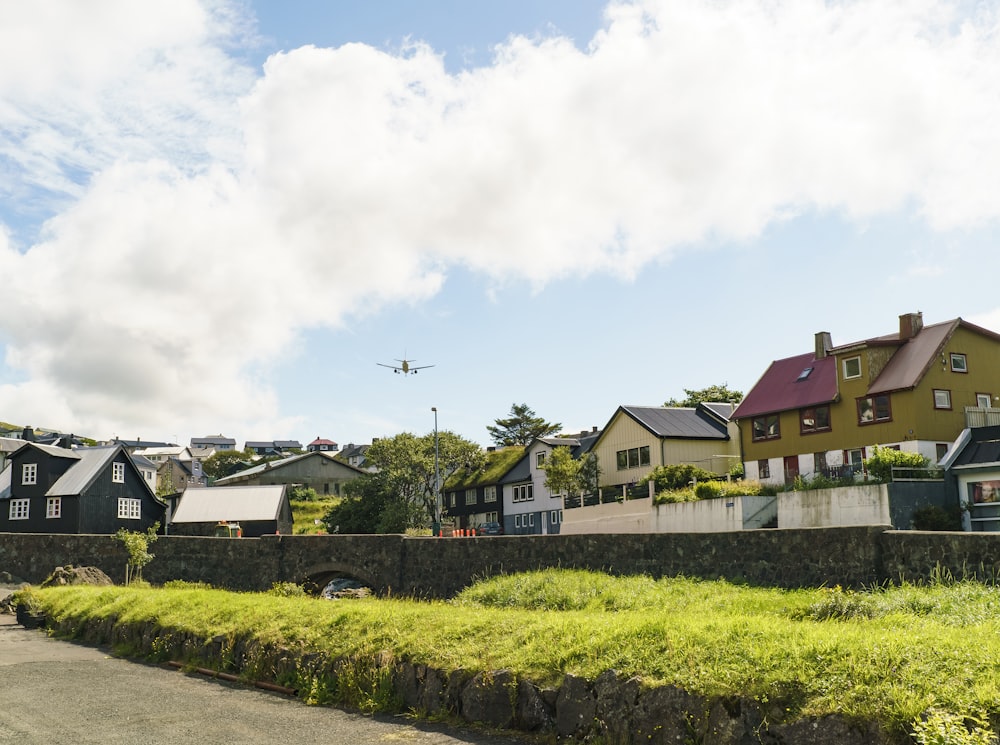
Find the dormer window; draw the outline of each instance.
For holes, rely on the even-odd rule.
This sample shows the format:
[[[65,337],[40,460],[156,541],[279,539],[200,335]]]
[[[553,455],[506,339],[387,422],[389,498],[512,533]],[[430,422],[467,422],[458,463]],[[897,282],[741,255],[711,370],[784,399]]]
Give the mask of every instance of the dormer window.
[[[31,463],[22,465],[22,485],[32,485],[37,484],[37,464]]]
[[[861,377],[861,360],[860,356],[843,359],[843,376],[844,380],[857,378]]]

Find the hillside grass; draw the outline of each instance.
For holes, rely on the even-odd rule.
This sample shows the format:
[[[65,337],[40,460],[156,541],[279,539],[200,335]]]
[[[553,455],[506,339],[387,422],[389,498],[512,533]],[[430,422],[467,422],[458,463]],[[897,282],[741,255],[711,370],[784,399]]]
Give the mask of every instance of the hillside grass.
[[[194,633],[204,638],[247,636],[301,651],[366,657],[382,652],[441,669],[511,670],[542,685],[555,685],[567,672],[590,679],[611,668],[626,676],[640,676],[646,686],[673,685],[705,696],[745,696],[783,710],[788,718],[838,713],[903,731],[929,711],[981,717],[1000,714],[1000,589],[970,582],[880,588],[861,593],[835,588],[787,591],[677,578],[613,577],[600,573],[566,570],[548,570],[489,579],[469,588],[451,601],[415,601],[389,598],[331,601],[263,593],[235,593],[197,587],[138,588],[69,586],[31,590],[35,601],[56,619],[118,618],[122,622],[155,622],[161,629]]]
[[[313,500],[290,500],[293,517],[293,534],[318,534],[326,531],[326,527],[323,523],[316,524],[315,520],[321,520],[331,508],[340,502],[341,497],[326,497]]]

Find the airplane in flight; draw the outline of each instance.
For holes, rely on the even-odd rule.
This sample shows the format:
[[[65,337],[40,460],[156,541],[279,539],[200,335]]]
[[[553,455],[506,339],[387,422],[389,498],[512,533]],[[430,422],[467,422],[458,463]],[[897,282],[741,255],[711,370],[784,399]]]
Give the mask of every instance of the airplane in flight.
[[[434,366],[435,365],[415,366],[412,364],[415,360],[398,359],[395,361],[401,364],[395,365],[380,363],[375,364],[392,369],[395,374],[416,374],[418,370],[426,369]]]

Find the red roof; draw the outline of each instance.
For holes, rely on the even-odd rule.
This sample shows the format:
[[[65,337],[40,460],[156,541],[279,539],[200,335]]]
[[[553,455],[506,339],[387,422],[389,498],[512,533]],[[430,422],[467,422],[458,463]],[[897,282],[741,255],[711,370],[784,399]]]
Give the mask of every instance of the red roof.
[[[731,418],[741,419],[768,413],[773,413],[833,402],[837,396],[836,359],[832,356],[816,360],[814,353],[808,353],[772,362],[758,382],[738,406]]]
[[[317,437],[316,439],[309,444],[310,446],[327,445],[336,445],[336,443],[327,439],[322,439]]]

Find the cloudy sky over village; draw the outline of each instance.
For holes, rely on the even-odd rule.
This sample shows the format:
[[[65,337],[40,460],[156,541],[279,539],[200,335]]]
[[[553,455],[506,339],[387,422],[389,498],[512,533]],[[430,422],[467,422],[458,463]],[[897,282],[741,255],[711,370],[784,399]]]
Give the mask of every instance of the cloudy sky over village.
[[[926,324],[960,317],[1000,332],[1000,2],[759,0],[599,2],[588,0],[459,1],[185,0],[40,0],[0,5],[0,420],[106,437],[176,440],[221,433],[239,440],[330,438],[342,444],[433,428],[433,405],[442,427],[488,445],[486,426],[521,401],[568,430],[604,425],[620,404],[654,405],[714,383],[747,391],[772,360],[812,350],[814,333],[829,330],[835,344],[893,332],[900,314],[922,310]],[[435,367],[404,377],[376,365],[405,357]]]

